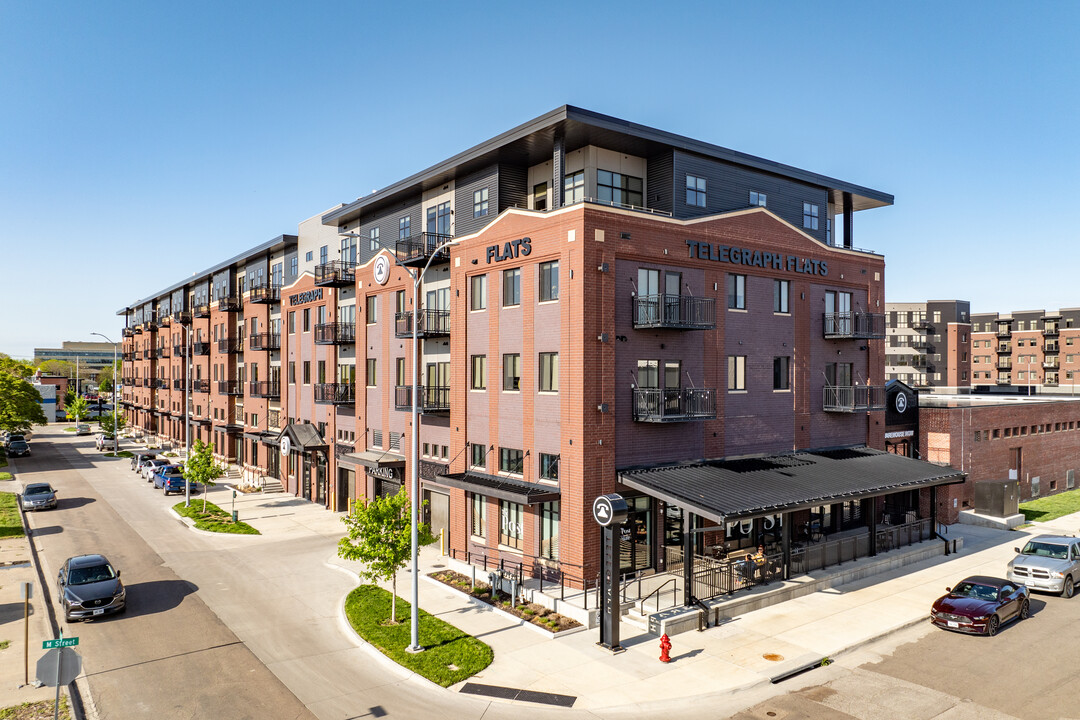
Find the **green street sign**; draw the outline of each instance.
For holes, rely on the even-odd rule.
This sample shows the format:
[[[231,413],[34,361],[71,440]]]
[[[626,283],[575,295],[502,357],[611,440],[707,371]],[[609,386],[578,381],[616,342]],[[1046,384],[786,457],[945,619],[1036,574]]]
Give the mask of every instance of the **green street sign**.
[[[77,646],[79,643],[79,637],[70,637],[68,638],[61,638],[43,641],[43,649],[47,649],[56,648]]]

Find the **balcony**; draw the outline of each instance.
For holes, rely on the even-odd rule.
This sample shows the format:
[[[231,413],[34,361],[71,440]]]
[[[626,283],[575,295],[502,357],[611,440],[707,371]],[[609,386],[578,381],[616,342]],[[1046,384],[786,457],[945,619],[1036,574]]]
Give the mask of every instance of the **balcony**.
[[[226,381],[218,381],[217,386],[217,391],[219,395],[243,395],[243,385],[240,381],[232,380],[228,380]]]
[[[163,315],[157,319],[156,324],[157,327],[162,328],[169,327],[172,319],[170,315]]]
[[[132,361],[136,359],[137,351],[126,351],[121,353],[121,359],[124,361]]]
[[[665,423],[716,419],[716,395],[713,389],[670,388],[666,389],[654,388],[640,388],[633,390],[633,421],[640,422]]]
[[[156,348],[155,355],[158,358],[167,358],[171,357],[170,350],[167,346],[163,346]]]
[[[1044,326],[1043,333],[1044,337],[1057,337],[1059,334],[1059,327],[1056,323],[1054,324],[1047,324]]]
[[[144,324],[140,322],[133,326],[132,331],[135,334],[141,334],[144,329]]]
[[[1042,363],[1042,367],[1046,369],[1058,369],[1060,366],[1059,361],[1057,357],[1051,358],[1044,358]]]
[[[152,389],[168,389],[168,380],[161,378],[154,378],[150,380],[150,385]]]
[[[128,327],[122,328],[122,337],[133,337],[135,333],[134,328]]]
[[[244,350],[242,337],[225,337],[219,339],[217,345],[218,352],[221,353],[232,354],[243,353]]]
[[[355,262],[337,260],[316,266],[314,284],[318,286],[337,287],[345,287],[355,284]]]
[[[315,329],[314,342],[319,345],[346,344],[355,342],[355,323],[339,323],[330,323],[316,324]]]
[[[996,336],[999,338],[1011,338],[1011,326],[1008,324],[999,324],[996,331]]]
[[[419,397],[418,410],[421,414],[444,414],[449,413],[449,386],[418,386]],[[395,386],[395,409],[409,411],[412,407],[412,386]]]
[[[1051,353],[1055,354],[1059,352],[1059,344],[1057,340],[1050,341],[1046,341],[1044,344],[1044,353],[1051,354]]]
[[[210,315],[210,305],[207,303],[203,303],[194,306],[193,313],[195,318],[208,318]]]
[[[999,374],[996,379],[996,385],[1011,385],[1011,375],[1007,374]]]
[[[191,385],[191,392],[196,393],[210,393],[210,381],[207,379],[193,379]]]
[[[1011,344],[1006,342],[1007,343],[999,343],[997,350],[998,354],[1011,354]]]
[[[280,333],[258,333],[250,336],[249,341],[249,346],[251,350],[261,351],[280,350]]]
[[[264,398],[280,398],[280,383],[276,381],[253,381],[249,383],[249,389],[248,394],[253,397]]]
[[[824,386],[823,391],[823,410],[830,412],[843,412],[872,411],[885,409],[886,394],[884,386],[874,386],[862,385],[860,386]]]
[[[909,326],[913,329],[930,332],[932,332],[934,328],[932,324],[928,321],[924,319],[920,319],[912,322]]]
[[[668,294],[657,294],[637,297],[632,299],[632,317],[635,328],[663,328],[697,330],[715,329],[715,299],[711,298]]]
[[[926,356],[914,356],[909,359],[909,365],[913,367],[925,369],[928,364],[928,360]]]
[[[909,347],[914,350],[921,352],[931,352],[935,347],[930,343],[924,340],[916,340],[909,343]]]
[[[191,323],[193,315],[190,311],[177,311],[172,314],[172,319],[181,324],[188,325]]]
[[[142,351],[142,358],[144,359],[148,359],[151,357],[152,353],[151,349],[147,348]]]
[[[431,256],[435,256],[433,262],[449,260],[449,248],[445,247],[439,250],[439,246],[453,239],[452,235],[425,232],[402,240],[398,240],[396,244],[396,254],[399,261],[404,265],[425,264]]]
[[[271,284],[264,284],[251,287],[248,298],[249,302],[259,304],[266,304],[280,301],[280,286]]]
[[[240,298],[236,296],[226,296],[218,298],[218,312],[239,312],[242,308],[242,302]]]
[[[1047,372],[1043,384],[1047,386],[1058,386],[1059,383],[1058,374],[1057,372]]]
[[[823,334],[825,339],[880,339],[885,337],[885,315],[880,313],[838,312],[836,313],[824,313],[823,318]]]
[[[314,385],[314,400],[316,403],[331,404],[342,404],[351,405],[355,403],[354,394],[354,385],[350,383],[322,383]]]
[[[200,355],[208,355],[210,350],[211,343],[207,341],[195,341],[192,345],[193,354],[197,356]]]
[[[184,390],[184,383],[182,379],[174,379],[172,382],[172,390]]]
[[[446,310],[433,310],[421,309],[418,313],[418,331],[417,336],[426,338],[438,336],[445,336],[450,334],[450,313]],[[412,337],[413,312],[407,311],[395,313],[395,337],[400,338]]]
[[[995,367],[999,370],[1012,370],[1012,358],[999,358]]]
[[[172,352],[175,357],[188,357],[188,348],[186,344],[181,343],[179,344],[174,344]]]

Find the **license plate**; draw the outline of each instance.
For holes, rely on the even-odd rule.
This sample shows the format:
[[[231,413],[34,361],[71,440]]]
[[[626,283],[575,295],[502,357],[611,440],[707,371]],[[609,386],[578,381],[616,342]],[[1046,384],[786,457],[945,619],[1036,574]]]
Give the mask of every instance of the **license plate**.
[[[92,614],[96,616],[96,615],[100,615],[104,614],[104,609],[94,609]]]
[[[959,623],[954,621],[947,621],[947,623],[948,627],[953,628],[957,628],[959,627]]]

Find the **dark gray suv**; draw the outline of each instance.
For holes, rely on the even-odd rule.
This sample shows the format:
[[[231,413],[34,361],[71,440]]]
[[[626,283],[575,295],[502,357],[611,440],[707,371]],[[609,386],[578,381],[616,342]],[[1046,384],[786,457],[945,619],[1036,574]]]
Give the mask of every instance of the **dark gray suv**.
[[[61,568],[57,578],[58,601],[66,621],[91,618],[115,612],[122,612],[126,606],[126,591],[120,579],[120,572],[113,567],[104,556],[97,554],[72,557],[68,559]]]

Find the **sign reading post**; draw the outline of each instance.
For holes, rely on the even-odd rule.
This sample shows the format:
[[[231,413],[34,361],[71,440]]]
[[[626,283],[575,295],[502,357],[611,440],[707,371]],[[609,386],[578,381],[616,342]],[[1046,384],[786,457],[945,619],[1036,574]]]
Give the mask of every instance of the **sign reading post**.
[[[624,498],[618,494],[608,494],[597,497],[593,504],[593,517],[602,528],[602,552],[600,618],[600,640],[597,644],[615,653],[621,652],[625,649],[620,646],[619,625],[621,614],[618,581],[619,577],[617,529],[626,521],[628,514],[628,506]]]

